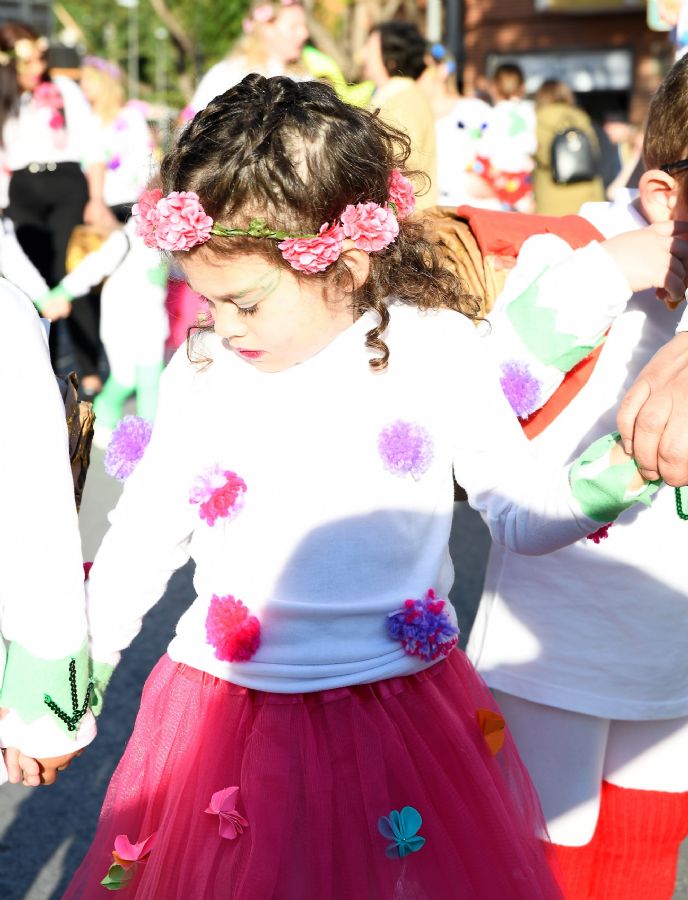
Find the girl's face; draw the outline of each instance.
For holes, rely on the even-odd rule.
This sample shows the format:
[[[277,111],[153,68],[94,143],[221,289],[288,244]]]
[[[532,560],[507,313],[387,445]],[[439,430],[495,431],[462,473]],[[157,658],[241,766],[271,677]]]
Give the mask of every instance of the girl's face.
[[[83,67],[81,74],[80,84],[82,91],[86,98],[91,103],[97,99],[102,81],[100,72],[94,68],[90,67]]]
[[[21,57],[17,57],[16,61],[17,83],[20,91],[24,92],[33,91],[40,83],[43,75],[46,71],[47,65],[43,51],[36,46],[31,45],[31,48],[23,52]]]
[[[344,298],[326,302],[322,283],[318,281],[309,282],[307,276],[301,281],[284,269],[273,265],[259,255],[249,255],[223,260],[201,249],[182,264],[189,285],[207,299],[214,322],[214,331],[223,338],[224,345],[248,364],[264,372],[278,372],[303,362],[321,351],[340,333],[353,323],[353,315]]]
[[[275,18],[262,27],[262,36],[265,49],[271,57],[280,60],[284,63],[291,63],[298,60],[302,49],[308,37],[308,31],[304,9],[299,5],[293,5],[282,8]]]

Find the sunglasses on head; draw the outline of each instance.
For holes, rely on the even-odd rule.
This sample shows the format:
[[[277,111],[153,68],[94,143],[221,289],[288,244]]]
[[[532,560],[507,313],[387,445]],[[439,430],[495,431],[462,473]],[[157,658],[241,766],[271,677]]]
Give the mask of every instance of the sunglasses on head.
[[[667,174],[671,174],[674,172],[679,172],[688,169],[688,159],[685,159],[666,164],[659,166],[659,169]]]

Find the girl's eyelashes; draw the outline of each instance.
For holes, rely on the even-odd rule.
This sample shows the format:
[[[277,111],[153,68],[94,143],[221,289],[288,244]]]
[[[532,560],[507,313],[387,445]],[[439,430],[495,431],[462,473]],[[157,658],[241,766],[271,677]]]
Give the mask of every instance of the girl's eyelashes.
[[[257,314],[258,308],[258,303],[250,307],[243,307],[237,306],[237,309],[240,315],[248,315],[248,316]]]

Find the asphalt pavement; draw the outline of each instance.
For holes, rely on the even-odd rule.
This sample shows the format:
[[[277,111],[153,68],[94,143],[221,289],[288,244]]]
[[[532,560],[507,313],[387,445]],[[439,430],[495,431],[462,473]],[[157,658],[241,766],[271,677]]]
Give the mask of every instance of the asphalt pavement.
[[[51,787],[32,789],[11,785],[0,788],[0,900],[58,900],[88,847],[108,782],[132,729],[144,681],[170,640],[176,622],[193,597],[191,563],[174,575],[164,597],[145,618],[142,631],[124,655],[112,678],[96,741]],[[485,527],[478,516],[464,504],[457,504],[451,546],[457,576],[451,598],[457,609],[463,644],[467,638],[480,594],[489,540]],[[119,495],[119,485],[103,473],[103,452],[95,450],[80,517],[84,558],[91,559],[107,527],[106,517]],[[683,851],[675,899],[688,900],[688,850]]]

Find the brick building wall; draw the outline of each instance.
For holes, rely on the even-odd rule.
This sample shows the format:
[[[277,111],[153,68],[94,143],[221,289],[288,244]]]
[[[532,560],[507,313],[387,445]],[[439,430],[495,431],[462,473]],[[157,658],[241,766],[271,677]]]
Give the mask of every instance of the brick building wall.
[[[666,34],[649,31],[644,11],[595,14],[580,14],[541,12],[536,10],[535,0],[464,0],[464,84],[467,91],[472,90],[486,71],[487,58],[490,53],[511,54],[520,53],[624,49],[632,50],[633,57],[633,75],[628,104],[630,120],[642,123],[649,101],[671,59],[671,46]]]

